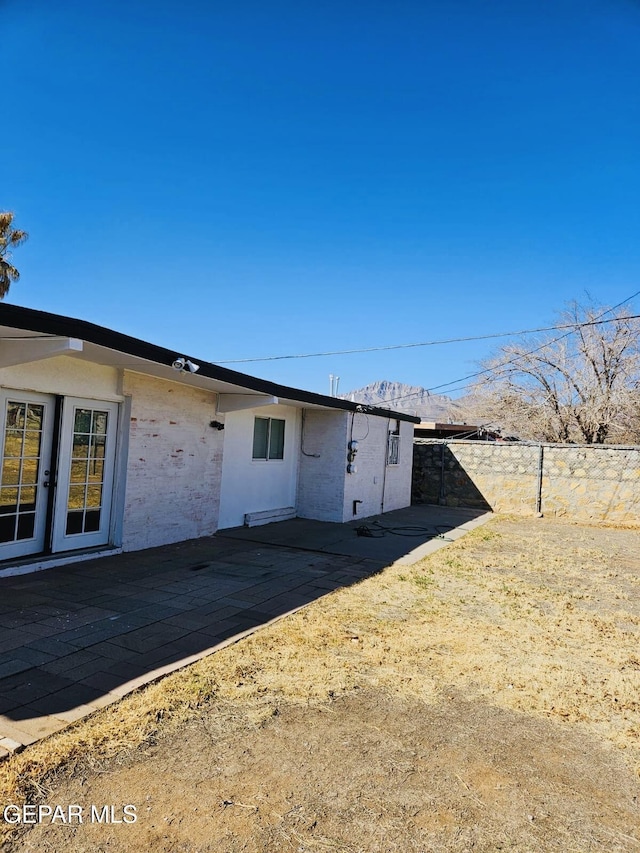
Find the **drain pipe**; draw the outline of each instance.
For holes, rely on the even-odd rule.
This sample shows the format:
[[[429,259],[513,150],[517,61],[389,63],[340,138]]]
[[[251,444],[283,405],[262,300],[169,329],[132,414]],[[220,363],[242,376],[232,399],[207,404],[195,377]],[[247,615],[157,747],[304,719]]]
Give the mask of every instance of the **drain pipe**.
[[[380,514],[384,513],[385,498],[386,476],[387,472],[389,431],[390,428],[391,418],[388,418],[386,432],[386,442],[383,448],[383,465],[382,486],[380,510]]]

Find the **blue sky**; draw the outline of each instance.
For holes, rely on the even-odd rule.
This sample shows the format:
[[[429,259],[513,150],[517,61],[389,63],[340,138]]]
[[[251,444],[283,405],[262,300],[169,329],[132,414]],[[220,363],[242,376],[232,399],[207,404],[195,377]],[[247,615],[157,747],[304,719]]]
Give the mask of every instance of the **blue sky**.
[[[22,276],[5,301],[86,319],[211,361],[386,345],[547,325],[571,298],[614,305],[640,288],[640,60],[640,2],[617,0],[436,0],[285,2],[161,0],[133,3],[120,0],[0,0],[4,76],[1,209],[13,210],[31,239],[13,255]],[[478,344],[236,365],[240,370],[295,386],[327,392],[329,373],[339,374],[341,392],[384,378],[430,387],[469,374],[492,345]]]

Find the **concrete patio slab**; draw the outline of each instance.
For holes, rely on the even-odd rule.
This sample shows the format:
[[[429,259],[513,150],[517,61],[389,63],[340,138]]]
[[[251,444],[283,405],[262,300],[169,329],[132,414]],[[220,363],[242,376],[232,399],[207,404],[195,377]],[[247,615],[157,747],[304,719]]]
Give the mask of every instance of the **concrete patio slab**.
[[[0,759],[121,698],[128,693],[248,635],[340,587],[355,583],[396,561],[413,562],[487,520],[489,516],[472,510],[420,506],[342,525],[295,519],[256,528],[225,530],[212,537],[133,553],[102,557],[28,575],[0,578]]]
[[[341,524],[312,521],[298,518],[260,527],[248,528],[243,527],[220,531],[217,536],[241,541],[282,546],[330,554],[385,561],[389,564],[399,559],[412,560],[407,556],[427,544],[434,550],[442,546],[442,540],[453,539],[487,520],[492,515],[482,510],[419,505]],[[455,537],[451,536],[453,530],[458,531]]]

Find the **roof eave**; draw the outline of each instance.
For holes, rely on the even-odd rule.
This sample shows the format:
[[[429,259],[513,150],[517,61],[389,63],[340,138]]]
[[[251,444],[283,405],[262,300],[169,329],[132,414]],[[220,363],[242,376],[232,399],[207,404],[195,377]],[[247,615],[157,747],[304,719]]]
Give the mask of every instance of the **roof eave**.
[[[0,324],[36,333],[79,338],[95,345],[160,365],[171,365],[176,357],[177,352],[98,325],[90,322],[38,310],[2,303],[0,307]],[[179,355],[199,364],[198,376],[240,386],[259,393],[323,407],[370,414],[420,424],[420,418],[400,412],[354,402],[281,385],[217,365],[195,356],[180,351]]]

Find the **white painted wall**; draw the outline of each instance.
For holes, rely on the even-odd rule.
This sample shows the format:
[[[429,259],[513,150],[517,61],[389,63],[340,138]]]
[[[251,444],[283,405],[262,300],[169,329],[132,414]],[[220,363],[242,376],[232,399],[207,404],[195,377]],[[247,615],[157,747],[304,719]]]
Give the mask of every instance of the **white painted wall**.
[[[300,459],[297,512],[299,517],[332,522],[342,522],[343,514],[345,479],[347,460],[347,434],[349,413],[345,411],[327,411],[308,409],[304,411],[304,419],[302,435],[302,448],[305,452],[300,454]]]
[[[411,491],[413,456],[413,445],[414,423],[400,421],[400,464],[395,466],[387,466],[384,494],[384,512],[405,507],[411,505]]]
[[[294,506],[299,517],[340,522],[353,520],[353,500],[360,499],[357,518],[410,505],[413,424],[401,422],[400,466],[386,466],[388,419],[343,411],[306,410],[301,453],[301,409],[275,405],[216,416],[214,393],[140,374],[86,362],[65,355],[42,361],[0,369],[0,386],[107,401],[131,401],[128,447],[121,447],[124,514],[122,522],[123,550],[136,550],[213,534],[216,529],[243,525],[245,513]],[[252,460],[254,417],[279,417],[286,421],[284,460]],[[353,421],[353,437],[359,440],[356,475],[346,474],[347,448]],[[210,420],[225,420],[224,432],[209,427]],[[129,454],[125,473],[124,460]]]
[[[130,435],[123,530],[123,550],[136,550],[214,534],[217,527],[224,437],[226,433],[209,427],[210,420],[222,420],[215,413],[216,394],[132,372],[124,372],[123,391],[131,397]]]
[[[8,367],[0,368],[0,385],[7,388],[37,391],[50,394],[63,395],[109,401],[122,401],[123,397],[119,382],[120,372],[117,368],[92,363],[68,356],[58,356],[47,359]]]
[[[388,419],[359,413],[354,415],[353,430],[349,423],[349,435],[358,441],[358,450],[355,462],[357,473],[345,475],[345,488],[342,521],[348,521],[382,513],[382,500],[386,462]],[[363,501],[357,507],[357,516],[353,514],[353,500]]]
[[[399,465],[386,465],[389,430],[396,430],[397,420],[357,413],[355,417],[352,432],[353,438],[358,440],[358,451],[355,464],[357,468],[357,474],[346,474],[342,521],[347,521],[378,514],[411,505],[411,477],[413,454],[413,424],[400,421]],[[353,503],[356,499],[362,501],[357,507],[357,516],[353,515]]]
[[[292,407],[274,405],[225,414],[224,447],[219,522],[220,529],[244,525],[244,515],[248,513],[296,506],[300,431],[300,410]],[[252,460],[254,423],[255,417],[279,418],[285,420],[284,460]]]
[[[413,424],[400,421],[400,465],[386,466],[388,430],[395,428],[396,421],[362,413],[305,410],[303,445],[307,455],[301,454],[298,497],[298,513],[300,517],[326,521],[343,522],[366,517],[410,505],[411,485]],[[347,474],[347,461],[348,445],[352,435],[358,442],[358,452],[355,461],[357,473]],[[353,500],[362,501],[357,506],[357,516],[353,514]]]

